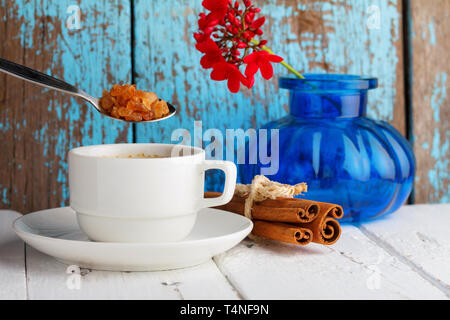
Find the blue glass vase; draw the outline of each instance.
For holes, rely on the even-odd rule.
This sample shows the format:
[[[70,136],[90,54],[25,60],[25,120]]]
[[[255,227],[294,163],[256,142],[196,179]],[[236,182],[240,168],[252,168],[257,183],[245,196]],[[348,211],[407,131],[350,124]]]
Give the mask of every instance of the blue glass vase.
[[[308,185],[308,191],[303,198],[319,201],[340,204],[344,209],[345,215],[343,220],[355,222],[376,218],[395,211],[406,201],[412,189],[415,170],[415,160],[410,144],[399,132],[386,122],[366,118],[368,91],[377,87],[377,79],[348,75],[322,75],[311,74],[305,75],[306,80],[287,78],[280,78],[280,88],[290,89],[290,114],[282,119],[268,123],[262,129],[279,129],[279,168],[277,173],[268,177],[272,180],[283,183],[294,184],[305,181]],[[240,167],[241,182],[250,183],[254,175],[261,173],[262,164],[246,164]],[[269,133],[267,150],[271,150],[271,136]],[[256,152],[257,148],[248,148],[249,152]]]

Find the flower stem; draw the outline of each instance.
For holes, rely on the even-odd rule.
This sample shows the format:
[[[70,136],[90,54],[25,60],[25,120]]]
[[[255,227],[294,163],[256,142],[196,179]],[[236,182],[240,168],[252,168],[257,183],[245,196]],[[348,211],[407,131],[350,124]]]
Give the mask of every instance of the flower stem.
[[[301,79],[305,79],[305,78],[302,74],[297,71],[290,65],[283,60],[281,63],[287,69],[296,76]],[[262,46],[261,49],[271,54],[275,54],[271,49],[265,46]],[[252,39],[251,42],[252,43],[256,45],[259,45],[259,41]]]

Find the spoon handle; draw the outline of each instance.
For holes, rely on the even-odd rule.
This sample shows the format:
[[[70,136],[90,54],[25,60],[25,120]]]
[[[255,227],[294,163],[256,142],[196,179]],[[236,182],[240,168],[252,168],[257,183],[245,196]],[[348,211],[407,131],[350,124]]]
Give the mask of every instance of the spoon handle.
[[[19,78],[42,86],[75,95],[79,96],[85,93],[73,86],[63,81],[48,75],[19,64],[0,58],[0,70],[8,74],[15,76]]]

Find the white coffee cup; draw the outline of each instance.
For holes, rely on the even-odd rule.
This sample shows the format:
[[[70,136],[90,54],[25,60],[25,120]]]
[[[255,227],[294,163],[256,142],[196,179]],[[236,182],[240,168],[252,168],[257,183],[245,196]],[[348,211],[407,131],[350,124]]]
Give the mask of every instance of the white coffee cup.
[[[113,144],[82,147],[69,150],[69,171],[70,205],[76,212],[79,225],[82,230],[91,240],[109,242],[168,242],[181,240],[189,234],[193,227],[199,210],[203,208],[223,205],[230,201],[234,192],[236,181],[236,167],[233,162],[225,161],[205,160],[205,153],[202,149],[188,146],[161,144]],[[225,184],[223,193],[220,197],[204,199],[204,172],[210,169],[219,169],[225,171]],[[137,158],[142,154],[159,158]]]

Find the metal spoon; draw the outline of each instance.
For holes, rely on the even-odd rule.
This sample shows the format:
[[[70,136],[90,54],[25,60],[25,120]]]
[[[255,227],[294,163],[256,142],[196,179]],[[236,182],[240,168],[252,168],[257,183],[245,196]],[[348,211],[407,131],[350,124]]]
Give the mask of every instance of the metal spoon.
[[[122,119],[118,119],[111,116],[99,105],[99,99],[91,96],[79,89],[63,81],[48,75],[13,62],[6,60],[0,58],[0,70],[6,73],[24,80],[52,89],[66,93],[79,97],[87,101],[100,113],[108,117],[126,122],[136,122],[134,121],[129,121]],[[169,110],[169,114],[162,118],[153,120],[143,121],[138,121],[139,123],[148,122],[156,122],[167,119],[174,115],[176,111],[175,107],[167,102]]]

